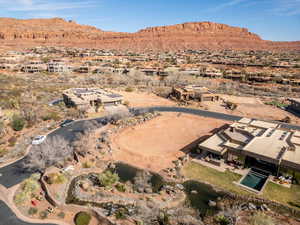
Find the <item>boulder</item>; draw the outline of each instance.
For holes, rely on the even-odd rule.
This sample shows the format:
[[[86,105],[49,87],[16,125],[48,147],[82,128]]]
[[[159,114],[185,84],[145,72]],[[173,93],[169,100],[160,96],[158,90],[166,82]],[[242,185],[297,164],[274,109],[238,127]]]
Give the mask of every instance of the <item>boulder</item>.
[[[84,181],[84,182],[81,183],[81,188],[85,191],[87,191],[89,189],[90,185],[89,183]]]
[[[216,207],[217,205],[217,203],[215,201],[209,200],[208,204],[210,208],[211,207]]]
[[[197,190],[193,190],[189,193],[194,194],[198,194],[198,191]]]

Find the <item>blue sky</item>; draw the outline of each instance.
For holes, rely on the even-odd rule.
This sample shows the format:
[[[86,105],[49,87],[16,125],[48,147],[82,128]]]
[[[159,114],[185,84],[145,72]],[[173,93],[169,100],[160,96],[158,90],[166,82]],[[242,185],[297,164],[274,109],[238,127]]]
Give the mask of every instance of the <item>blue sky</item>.
[[[72,19],[81,24],[86,24],[93,25],[101,29],[105,30],[129,32],[134,32],[142,28],[151,26],[168,25],[186,22],[203,21],[209,21],[223,23],[235,26],[247,27],[251,32],[259,34],[262,38],[267,40],[286,41],[300,40],[300,0],[0,0],[0,17],[31,18],[38,18],[61,17],[67,19]]]

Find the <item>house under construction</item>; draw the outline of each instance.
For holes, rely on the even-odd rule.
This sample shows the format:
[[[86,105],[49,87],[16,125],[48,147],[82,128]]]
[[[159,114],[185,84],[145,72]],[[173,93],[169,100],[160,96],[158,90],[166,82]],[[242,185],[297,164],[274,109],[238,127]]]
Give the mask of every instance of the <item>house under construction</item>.
[[[183,87],[173,88],[172,92],[172,96],[181,101],[197,100],[201,102],[204,101],[215,101],[219,100],[219,96],[210,92],[208,88],[201,86],[193,85],[189,85]]]

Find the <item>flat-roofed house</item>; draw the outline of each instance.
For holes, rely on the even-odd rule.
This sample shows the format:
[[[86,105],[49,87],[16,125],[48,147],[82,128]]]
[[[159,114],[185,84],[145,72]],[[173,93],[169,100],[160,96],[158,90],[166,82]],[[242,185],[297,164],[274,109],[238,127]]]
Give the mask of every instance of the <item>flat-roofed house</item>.
[[[66,63],[62,61],[58,60],[54,60],[50,62],[47,65],[47,71],[50,73],[62,73],[69,72],[71,71],[71,67],[66,65]]]
[[[98,111],[99,108],[103,106],[112,105],[117,105],[122,103],[123,101],[123,96],[118,94],[113,93],[99,88],[70,88],[72,89],[68,89],[63,92],[63,99],[66,105],[70,107],[74,107],[80,109],[84,109],[88,111]]]
[[[45,71],[47,70],[47,67],[45,63],[40,61],[33,61],[29,62],[29,63],[22,66],[21,71],[27,73],[35,73]]]
[[[241,163],[246,167],[256,167],[261,168],[275,175],[282,169],[286,169],[300,172],[300,132],[283,128],[281,128],[279,124],[265,121],[244,118],[239,121],[232,124],[227,128],[221,130],[199,144],[199,149],[203,152],[200,154],[204,157],[208,156],[224,162],[228,162],[238,158],[240,163]]]

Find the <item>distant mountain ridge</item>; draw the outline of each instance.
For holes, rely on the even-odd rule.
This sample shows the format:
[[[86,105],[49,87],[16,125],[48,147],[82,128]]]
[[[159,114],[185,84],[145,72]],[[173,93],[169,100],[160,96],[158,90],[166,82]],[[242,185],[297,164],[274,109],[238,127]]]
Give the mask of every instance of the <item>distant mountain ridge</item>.
[[[248,29],[210,22],[192,22],[167,26],[152,27],[146,28],[134,33],[116,32],[104,31],[95,27],[86,25],[80,25],[73,21],[67,21],[61,18],[41,19],[28,19],[24,20],[9,18],[0,18],[0,44],[5,46],[18,47],[30,47],[38,45],[80,47],[127,50],[138,51],[145,51],[149,50],[158,51],[194,49],[204,49],[221,50],[225,49],[244,50],[300,50],[300,41],[290,42],[276,42],[263,40],[256,34],[249,32]]]

